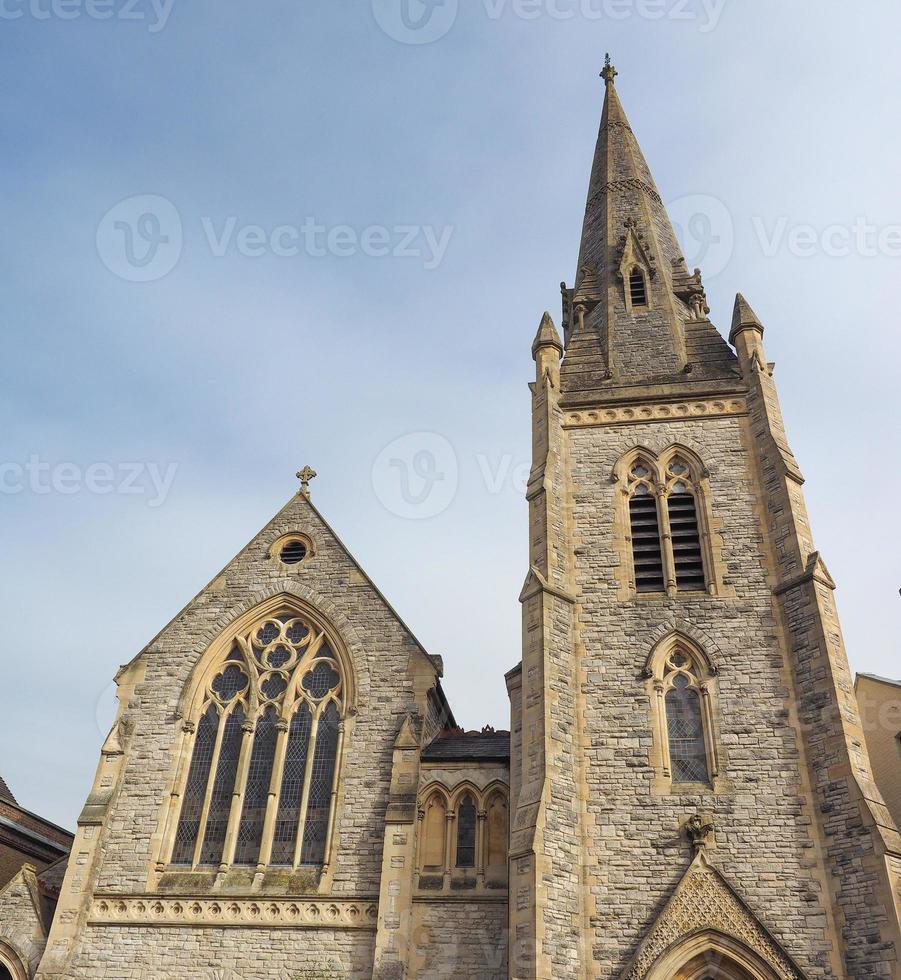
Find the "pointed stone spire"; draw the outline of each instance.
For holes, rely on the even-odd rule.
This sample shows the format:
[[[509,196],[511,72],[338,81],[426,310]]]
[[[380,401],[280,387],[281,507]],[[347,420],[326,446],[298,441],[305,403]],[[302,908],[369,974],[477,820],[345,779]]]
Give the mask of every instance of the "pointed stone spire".
[[[606,93],[590,179],[574,287],[564,292],[564,320],[566,351],[561,377],[562,394],[574,402],[601,399],[611,388],[681,381],[729,377],[734,358],[726,343],[706,319],[707,306],[700,273],[689,274],[671,221],[621,102],[615,83],[618,74],[609,57],[602,72]]]
[[[541,349],[550,347],[558,350],[561,357],[563,353],[563,344],[549,312],[545,311],[543,315],[535,338],[532,347],[532,353],[533,359],[537,357],[538,353]]]

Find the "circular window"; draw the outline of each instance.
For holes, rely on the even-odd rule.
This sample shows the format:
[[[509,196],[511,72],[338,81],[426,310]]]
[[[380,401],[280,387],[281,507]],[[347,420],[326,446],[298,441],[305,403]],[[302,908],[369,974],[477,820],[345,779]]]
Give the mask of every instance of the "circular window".
[[[291,539],[282,546],[279,555],[280,561],[287,565],[293,565],[298,564],[306,558],[308,553],[308,549],[306,543],[299,539]]]

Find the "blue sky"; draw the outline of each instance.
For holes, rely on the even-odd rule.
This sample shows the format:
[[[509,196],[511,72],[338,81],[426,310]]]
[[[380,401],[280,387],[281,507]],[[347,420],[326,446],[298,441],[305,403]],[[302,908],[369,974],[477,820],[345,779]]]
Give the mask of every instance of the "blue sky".
[[[765,323],[793,448],[803,468],[816,540],[839,586],[838,600],[853,668],[898,675],[899,549],[896,509],[901,217],[897,185],[900,10],[892,0],[871,0],[857,12],[830,0],[446,0],[426,9],[419,0],[273,0],[251,5],[224,0],[0,0],[3,130],[2,476],[8,492],[0,493],[3,711],[0,715],[0,769],[23,804],[71,827],[88,790],[110,714],[112,677],[269,518],[296,489],[295,469],[315,465],[314,501],[424,643],[447,660],[447,688],[462,724],[507,726],[502,673],[519,659],[519,591],[526,568],[526,511],[520,483],[529,452],[530,343],[543,309],[559,310],[559,281],[571,281],[603,90],[597,74],[607,49],[616,57],[619,91],[662,191],[679,223],[689,264],[703,267],[714,321],[727,332],[735,292],[741,289]],[[389,492],[391,461],[417,431],[455,479],[425,519]]]

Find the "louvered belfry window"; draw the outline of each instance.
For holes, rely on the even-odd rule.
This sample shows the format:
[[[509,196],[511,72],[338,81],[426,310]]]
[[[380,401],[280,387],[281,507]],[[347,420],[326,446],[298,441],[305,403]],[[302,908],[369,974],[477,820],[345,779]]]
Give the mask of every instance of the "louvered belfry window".
[[[638,593],[659,593],[674,589],[679,592],[701,592],[706,590],[707,584],[699,518],[699,507],[697,485],[690,466],[682,457],[674,456],[665,467],[651,458],[637,460],[629,470],[628,502],[635,588]],[[660,506],[666,510],[661,518]]]
[[[665,586],[657,498],[654,492],[651,469],[639,461],[630,472],[630,494],[629,505],[635,584],[638,592],[664,592]]]
[[[635,267],[631,271],[629,278],[629,284],[631,304],[634,307],[638,307],[647,306],[647,294],[645,278],[642,272],[639,268]]]
[[[245,866],[322,866],[326,861],[342,738],[346,688],[341,666],[324,633],[307,620],[292,613],[265,617],[235,639],[226,658],[209,672],[199,702],[198,718],[171,856],[172,865],[196,867]]]
[[[691,485],[690,469],[686,463],[676,457],[668,466],[668,490],[667,503],[677,587],[679,591],[704,591],[706,584],[698,521],[696,500]]]

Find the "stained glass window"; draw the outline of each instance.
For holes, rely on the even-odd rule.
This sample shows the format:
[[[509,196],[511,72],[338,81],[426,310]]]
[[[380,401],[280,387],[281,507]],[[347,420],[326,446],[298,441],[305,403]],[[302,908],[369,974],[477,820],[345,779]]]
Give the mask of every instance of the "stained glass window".
[[[339,712],[332,702],[319,720],[314,757],[310,775],[309,798],[302,847],[301,864],[314,865],[322,863],[324,856],[326,835],[328,824],[333,786],[339,730]]]
[[[676,676],[665,700],[669,745],[670,765],[673,781],[679,783],[689,782],[704,783],[709,782],[709,773],[700,696],[697,690],[692,687],[689,677],[680,672]]]
[[[258,863],[269,794],[276,743],[276,709],[270,706],[257,722],[250,763],[244,795],[243,810],[238,832],[234,863],[241,865],[254,865]]]
[[[293,865],[299,820],[302,793],[306,772],[306,765],[312,721],[311,711],[307,704],[303,704],[294,715],[291,723],[283,772],[279,805],[274,833],[271,862],[276,865]]]
[[[172,862],[180,865],[192,863],[196,843],[199,832],[201,815],[213,757],[219,718],[215,705],[210,705],[204,713],[198,724],[191,765],[184,791],[181,816],[176,833]]]
[[[456,868],[475,868],[476,832],[477,814],[474,800],[470,794],[466,794],[461,801],[457,815],[457,833]]]
[[[243,707],[240,703],[228,716],[225,723],[218,761],[216,766],[215,777],[200,859],[202,865],[217,865],[221,862],[232,802],[242,739],[242,728],[245,716]]]
[[[221,663],[208,671],[204,689],[198,692],[199,706],[190,762],[181,793],[182,802],[171,850],[171,864],[183,866],[204,866],[255,866],[271,851],[271,864],[293,866],[299,845],[301,865],[321,865],[327,860],[328,838],[345,703],[344,673],[334,648],[313,624],[289,612],[263,618],[236,639]]]

